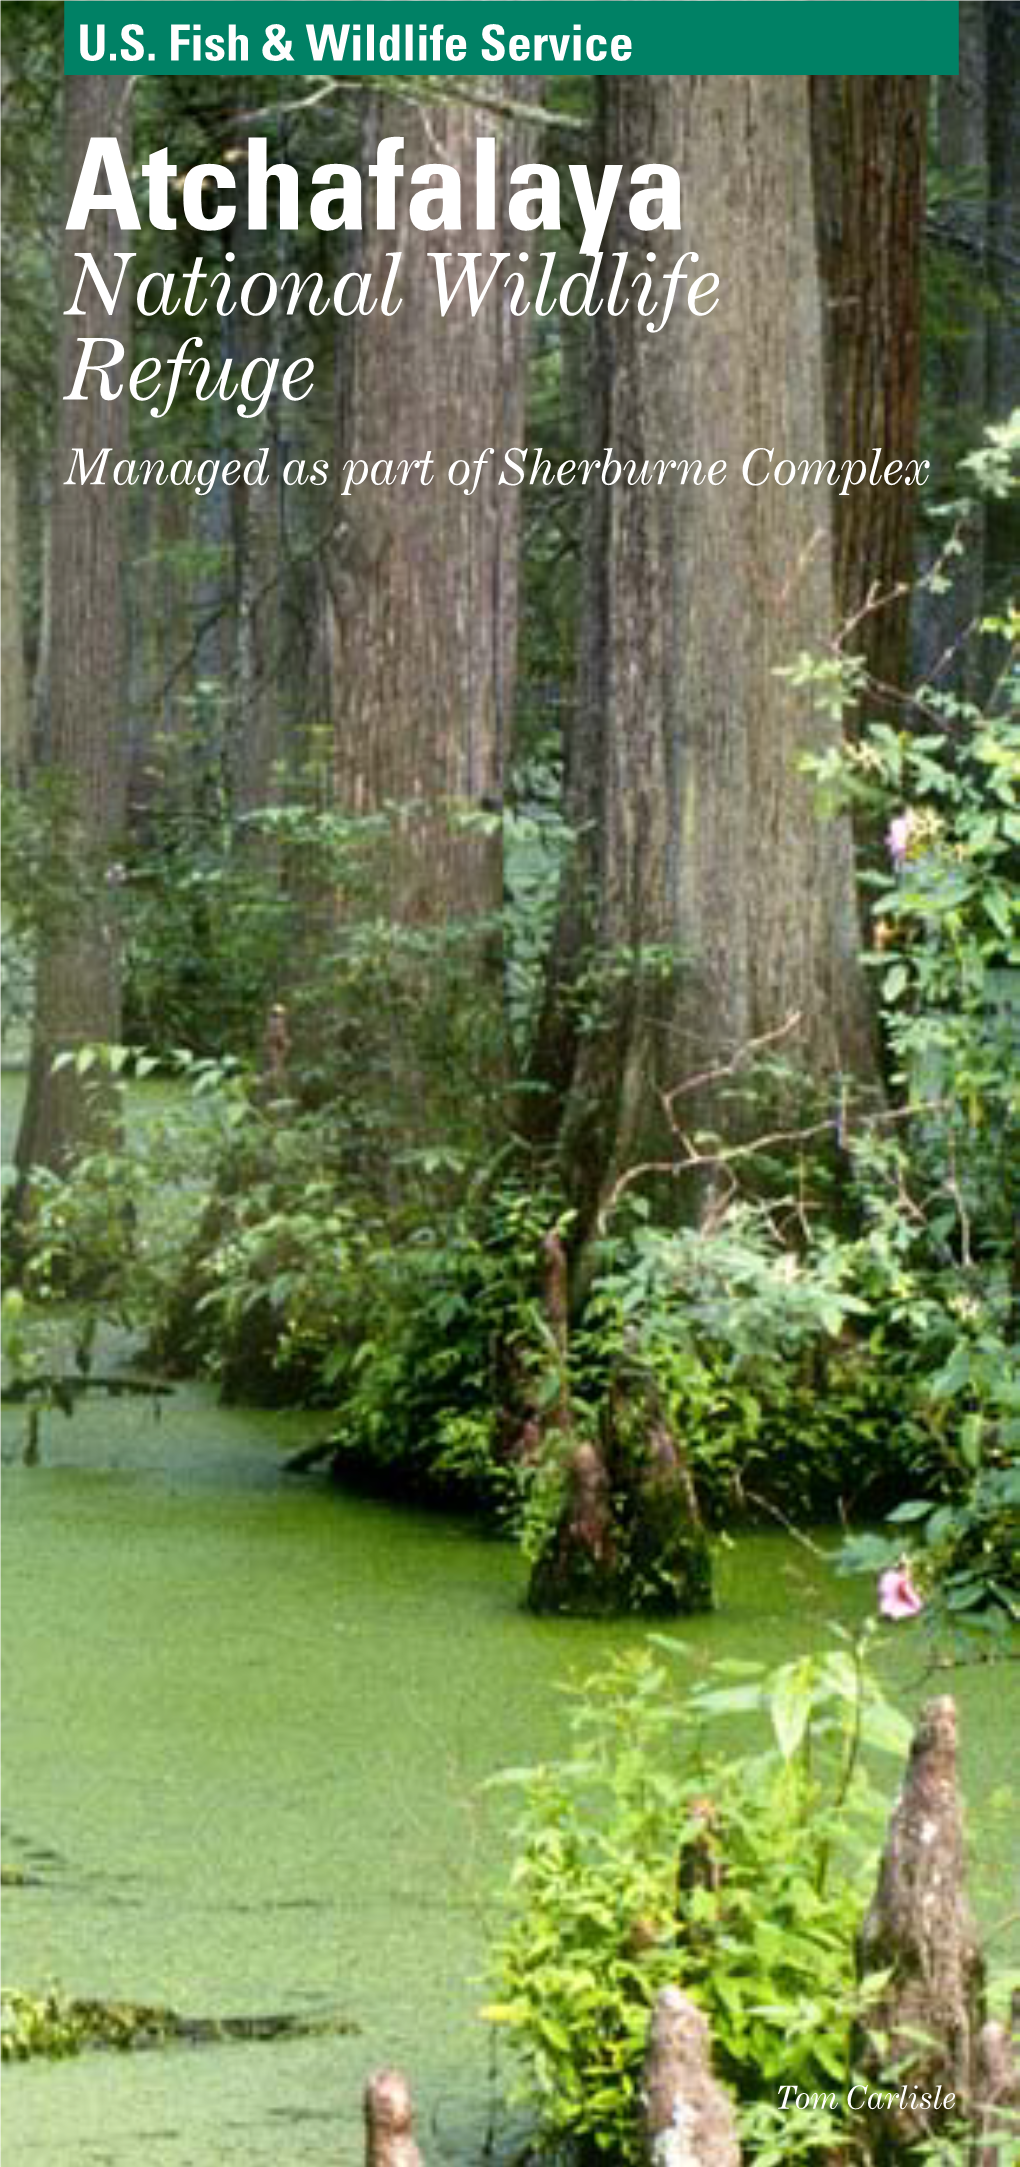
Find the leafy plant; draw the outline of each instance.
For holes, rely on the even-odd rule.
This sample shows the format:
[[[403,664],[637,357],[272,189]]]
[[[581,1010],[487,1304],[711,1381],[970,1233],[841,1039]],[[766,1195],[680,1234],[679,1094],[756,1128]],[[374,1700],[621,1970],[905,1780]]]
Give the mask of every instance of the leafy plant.
[[[270,850],[261,843],[258,822],[235,816],[227,783],[224,698],[216,681],[200,679],[185,706],[191,708],[190,726],[177,737],[157,738],[146,774],[146,802],[137,821],[138,834],[125,845],[121,897],[123,929],[125,1031],[131,1040],[168,1056],[183,1048],[202,1058],[246,1057],[259,1045],[268,1008],[277,996],[295,938],[296,914]]]
[[[907,1499],[886,1516],[890,1535],[870,1533],[846,1538],[837,1562],[838,1571],[871,1573],[880,1579],[895,1569],[906,1575],[918,1595],[928,1629],[937,1636],[979,1633],[1004,1637],[1009,1624],[1020,1622],[1020,1466],[1016,1464],[981,1468],[961,1497],[948,1501]]]
[[[819,2159],[832,2134],[831,2115],[821,2111],[783,2117],[775,2102],[780,2082],[822,2095],[846,2085],[852,2024],[862,2005],[853,1977],[853,1936],[882,1810],[862,1766],[861,1747],[902,1753],[910,1728],[886,1701],[868,1671],[863,1643],[784,1665],[770,1675],[756,1663],[724,1663],[683,1692],[663,1660],[677,1645],[660,1640],[615,1660],[573,1696],[572,1751],[564,1761],[496,1779],[524,1792],[506,1926],[495,1952],[489,2020],[507,2029],[544,2150],[566,2145],[571,2157],[627,2163],[641,2158],[636,2101],[650,2008],[661,1985],[678,1982],[709,2016],[716,2069],[737,2093],[743,2136],[758,2163]],[[747,1713],[767,1720],[772,1743],[736,1756],[711,1743],[713,1725]]]
[[[532,1476],[514,1457],[515,1407],[523,1395],[541,1401],[546,1377],[555,1371],[537,1290],[541,1234],[556,1220],[556,1200],[550,1192],[497,1172],[454,1208],[436,1212],[399,1243],[383,1230],[365,1268],[370,1294],[363,1332],[327,1366],[339,1411],[339,1451],[391,1471],[398,1482],[440,1493],[454,1491],[516,1522]]]
[[[639,1223],[630,1237],[616,1241],[595,1281],[576,1348],[584,1393],[604,1392],[615,1370],[648,1377],[673,1433],[684,1445],[703,1509],[717,1520],[760,1502],[799,1514],[832,1512],[838,1501],[896,1487],[906,1471],[930,1459],[931,1448],[877,1327],[857,1245],[822,1227],[810,1239],[782,1239],[769,1207],[737,1202],[713,1230],[671,1230]]]
[[[1020,1073],[1018,1069],[1020,928],[1016,875],[1020,845],[1020,685],[1013,659],[1020,622],[1015,614],[985,621],[984,633],[1004,657],[987,710],[922,685],[915,699],[937,728],[915,733],[880,723],[813,766],[832,803],[852,806],[887,837],[885,863],[870,869],[874,941],[866,959],[878,979],[893,1087],[910,1117],[897,1163],[911,1208],[924,1221],[930,1258],[941,1265],[954,1259],[966,1267],[1010,1256],[1020,1160]]]
[[[185,1257],[201,1223],[218,1162],[250,1107],[243,1078],[235,1064],[200,1061],[185,1053],[164,1064],[125,1046],[86,1046],[58,1059],[72,1063],[86,1083],[94,1077],[97,1089],[116,1096],[119,1140],[82,1155],[65,1175],[41,1168],[33,1172],[30,1242],[23,1272],[23,1291],[33,1306],[54,1311],[72,1292],[76,1298],[76,1332],[94,1331],[100,1319],[141,1333],[157,1333]],[[147,1095],[128,1096],[128,1084],[146,1083]],[[184,1086],[183,1092],[166,1091],[167,1072]]]

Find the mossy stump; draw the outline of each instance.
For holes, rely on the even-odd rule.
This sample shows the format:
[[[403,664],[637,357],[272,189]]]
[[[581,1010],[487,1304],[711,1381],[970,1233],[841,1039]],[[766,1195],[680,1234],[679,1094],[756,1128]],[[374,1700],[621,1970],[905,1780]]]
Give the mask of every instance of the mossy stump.
[[[653,1425],[640,1453],[629,1447],[610,1455],[587,1440],[573,1446],[567,1457],[563,1506],[550,1537],[532,1569],[527,1596],[528,1607],[537,1614],[562,1613],[592,1616],[620,1614],[677,1615],[711,1609],[713,1600],[711,1554],[687,1467],[679,1450],[663,1425]]]

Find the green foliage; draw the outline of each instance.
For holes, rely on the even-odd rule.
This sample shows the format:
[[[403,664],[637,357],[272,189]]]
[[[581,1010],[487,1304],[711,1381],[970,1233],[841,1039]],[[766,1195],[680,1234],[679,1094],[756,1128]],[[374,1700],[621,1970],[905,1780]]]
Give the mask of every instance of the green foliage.
[[[970,1220],[994,1239],[1002,1218],[1001,1188],[996,1199],[996,1173],[1014,1164],[1020,1109],[1016,1066],[1020,916],[1016,890],[1017,851],[1020,846],[1020,720],[1013,720],[1018,684],[1007,662],[999,688],[1007,711],[980,716],[971,707],[922,689],[918,699],[939,722],[939,731],[914,735],[877,724],[855,745],[819,764],[818,773],[841,801],[860,807],[875,824],[886,819],[889,868],[871,873],[876,939],[869,961],[877,973],[896,1087],[915,1102],[919,1118],[911,1140],[926,1170],[942,1164],[942,1184],[962,1236]],[[989,628],[997,638],[1016,640],[1017,620],[1001,621]]]
[[[21,1023],[29,1010],[37,941],[74,924],[86,896],[101,882],[115,913],[124,966],[124,1029],[129,1040],[168,1056],[183,1048],[206,1057],[248,1053],[258,1041],[294,938],[294,909],[256,857],[252,841],[234,826],[211,786],[183,804],[172,795],[151,814],[144,846],[108,843],[100,858],[83,850],[75,818],[74,792],[68,778],[46,770],[36,773],[28,790],[6,789],[3,802],[4,982],[16,1005],[10,1023]]]
[[[549,756],[537,757],[519,770],[515,782],[515,804],[504,815],[502,826],[505,897],[504,931],[506,1006],[516,1048],[525,1056],[532,1039],[545,986],[545,968],[554,933],[563,869],[576,839],[559,809],[560,779],[557,763]]]
[[[895,1086],[918,1103],[911,1141],[914,1164],[932,1194],[929,1223],[933,1239],[959,1246],[965,1260],[1009,1241],[1020,1140],[1020,1085],[1016,1055],[1020,1038],[1020,917],[1016,885],[1020,824],[1020,723],[996,717],[974,722],[948,758],[945,735],[926,734],[904,741],[880,726],[858,749],[853,770],[866,776],[862,795],[873,807],[896,793],[906,807],[890,826],[892,872],[876,876],[875,912],[881,938],[875,954]]]
[[[0,949],[0,1038],[6,1055],[9,1047],[25,1045],[30,1028],[34,996],[34,970],[31,949],[25,939],[13,934],[5,934]]]
[[[893,1569],[905,1570],[924,1603],[925,1628],[941,1641],[948,1637],[965,1651],[978,1633],[1004,1643],[1010,1624],[1020,1623],[1020,1465],[986,1466],[976,1473],[961,1496],[943,1502],[908,1498],[887,1515],[888,1536],[871,1533],[845,1539],[837,1566],[843,1572],[866,1572],[877,1578]]]
[[[548,1358],[538,1305],[538,1243],[555,1216],[553,1198],[498,1171],[451,1202],[448,1165],[418,1166],[414,1197],[389,1215],[351,1171],[349,1126],[341,1115],[273,1099],[232,1062],[206,1062],[183,1053],[160,1065],[125,1048],[83,1048],[75,1060],[82,1073],[146,1083],[123,1102],[118,1146],[84,1154],[64,1177],[40,1170],[33,1184],[32,1241],[23,1282],[34,1311],[59,1313],[70,1282],[77,1288],[79,1329],[94,1331],[99,1319],[143,1334],[154,1357],[205,1369],[233,1396],[315,1403],[338,1411],[337,1451],[410,1489],[423,1486],[505,1507],[519,1488],[500,1456],[496,1416],[508,1389],[505,1366],[536,1380]],[[23,1297],[17,1292],[16,1336],[28,1346]]]
[[[947,1358],[937,1367],[927,1383],[928,1405],[940,1427],[952,1422],[959,1458],[968,1475],[976,1476],[997,1459],[1016,1461],[1020,1450],[1020,1354],[1014,1341],[1007,1340],[1008,1318],[997,1324],[990,1304],[983,1305],[972,1296],[961,1294],[951,1304],[955,1329]]]
[[[241,840],[227,830],[196,835],[186,828],[163,835],[158,848],[135,860],[129,871],[123,902],[125,938],[125,1028],[132,1040],[168,1056],[183,1048],[206,1058],[249,1055],[258,1042],[280,983],[294,925],[284,898],[269,884]]]
[[[76,793],[71,779],[52,769],[38,769],[27,789],[6,785],[2,796],[4,949],[12,942],[18,957],[16,968],[23,972],[40,933],[58,934],[75,919],[91,881],[105,878],[111,869],[107,859],[94,865],[83,850],[75,816]]]
[[[873,942],[866,959],[877,978],[893,1088],[911,1117],[905,1134],[910,1192],[919,1191],[933,1252],[940,1263],[955,1254],[966,1264],[1009,1252],[1020,1191],[1020,906],[1016,876],[1020,858],[1020,680],[1015,663],[1020,620],[1014,608],[980,626],[993,685],[982,709],[932,684],[918,687],[914,703],[932,727],[911,730],[880,723],[819,761],[808,762],[832,808],[851,808],[871,834],[885,832],[885,858],[865,875],[872,892]],[[963,462],[986,498],[1016,495],[1020,410],[1006,425],[987,430],[985,445]],[[843,704],[852,706],[860,686],[851,662],[843,681]]]
[[[575,1696],[572,1751],[564,1762],[499,1778],[524,1791],[506,1927],[495,1952],[490,2020],[505,2028],[523,2070],[523,2095],[535,2117],[543,2151],[566,2145],[571,2158],[635,2163],[644,2156],[638,2137],[637,2093],[651,2007],[662,1985],[677,1982],[704,2010],[710,2021],[715,2067],[739,2098],[742,2137],[759,2163],[820,2159],[832,2136],[832,2116],[820,2111],[783,2117],[774,2101],[781,2082],[824,2094],[846,2085],[852,2027],[863,2001],[853,1979],[853,1940],[882,1811],[862,1767],[861,1746],[902,1753],[910,1729],[883,1698],[866,1667],[863,1648],[843,1644],[826,1655],[785,1665],[768,1677],[757,1663],[725,1663],[684,1692],[651,1648],[619,1657]],[[772,1742],[739,1755],[712,1743],[712,1726],[745,1713],[767,1719]]]
[[[797,1516],[831,1514],[840,1502],[895,1496],[908,1472],[931,1465],[937,1446],[905,1381],[905,1365],[885,1345],[863,1281],[862,1245],[839,1239],[822,1227],[815,1239],[784,1239],[764,1206],[734,1203],[717,1229],[669,1231],[646,1223],[615,1243],[594,1283],[577,1345],[582,1395],[604,1392],[614,1372],[648,1379],[670,1429],[687,1454],[703,1510],[716,1522],[761,1503]]]
[[[3,154],[8,176],[17,175],[17,185],[8,187],[2,233],[3,292],[18,336],[5,339],[3,375],[3,416],[9,451],[44,453],[50,446],[51,402],[55,394],[58,311],[56,284],[57,238],[62,217],[60,160],[53,152],[63,70],[62,23],[58,11],[48,5],[28,4],[4,10]],[[35,550],[28,587],[29,615],[34,629],[40,604],[41,567]]]
[[[145,774],[146,803],[136,812],[135,831],[126,848],[122,897],[125,1031],[129,1039],[167,1055],[183,1048],[206,1058],[250,1055],[261,1040],[269,1007],[277,998],[297,936],[298,913],[260,819],[241,820],[234,813],[230,778],[228,703],[217,680],[198,679],[193,692],[179,699],[186,725],[154,742]]]
[[[19,1288],[6,1288],[0,1300],[0,1318],[2,1322],[4,1374],[18,1384],[30,1386],[38,1376],[41,1365],[41,1353],[37,1337],[32,1328],[32,1320],[22,1292]]]
[[[928,1444],[901,1508],[923,1534],[923,1548],[910,1553],[933,1627],[968,1620],[986,1630],[1013,1607],[1017,1588],[1015,1474],[1020,1433],[1020,1376],[1016,1354],[1017,1228],[1020,1203],[1020,722],[1015,654],[1019,619],[1012,613],[983,625],[984,640],[1000,657],[985,710],[928,687],[919,688],[917,705],[938,727],[914,733],[879,724],[814,767],[833,805],[853,807],[872,832],[885,832],[886,862],[871,869],[875,943],[866,960],[877,977],[895,1104],[889,1122],[867,1124],[847,1139],[860,1218],[852,1282],[868,1306],[871,1345],[896,1354],[904,1372],[911,1419]],[[1010,464],[1018,445],[1017,416],[965,463],[988,496],[1016,491]],[[850,1567],[882,1571],[902,1554],[893,1540],[865,1537],[847,1548]]]
[[[97,1314],[144,1332],[156,1354],[208,1368],[232,1395],[312,1400],[340,1411],[339,1449],[412,1487],[428,1475],[437,1488],[503,1499],[515,1486],[500,1461],[501,1365],[519,1365],[537,1318],[539,1238],[557,1214],[551,1198],[514,1176],[494,1110],[505,1082],[505,1031],[486,950],[504,929],[499,920],[395,923],[388,897],[395,851],[413,851],[422,808],[400,807],[360,820],[300,800],[270,808],[256,822],[258,851],[242,865],[216,800],[204,828],[169,796],[142,875],[129,866],[123,888],[134,1027],[152,1020],[159,1053],[170,1037],[250,1044],[282,979],[288,993],[281,1068],[254,1080],[230,1063],[170,1050],[162,1066],[186,1086],[185,1099],[123,1129],[118,1145],[83,1156],[69,1175],[38,1177],[26,1284],[35,1300],[54,1301],[70,1270]],[[506,920],[511,1022],[523,1030],[539,984],[542,929],[549,922],[563,832],[536,780],[533,811],[510,819],[511,896]],[[125,1049],[84,1049],[76,1065],[106,1078],[127,1075]],[[136,1078],[149,1073],[148,1053],[129,1064]]]
[[[358,1255],[366,1242],[355,1205],[340,1200],[334,1174],[341,1152],[334,1136],[331,1160],[320,1122],[296,1112],[282,1119],[236,1063],[203,1061],[183,1052],[161,1066],[178,1080],[172,1093],[155,1084],[153,1098],[123,1123],[119,1147],[81,1156],[68,1176],[42,1175],[36,1187],[33,1243],[25,1287],[36,1300],[61,1291],[72,1261],[94,1312],[144,1335],[155,1357],[205,1368],[232,1392],[246,1388],[252,1397],[299,1397],[318,1377],[347,1320]]]
[[[3,1996],[3,2024],[0,2033],[0,2055],[4,2061],[21,2061],[40,2056],[55,2059],[76,2055],[91,2042],[89,2027],[74,2003],[55,1990],[39,1996],[15,1989],[5,1989]]]
[[[379,1238],[366,1262],[367,1307],[363,1332],[335,1349],[327,1365],[327,1380],[340,1411],[338,1441],[341,1451],[392,1474],[397,1483],[475,1499],[504,1514],[516,1511],[525,1478],[507,1460],[502,1424],[508,1399],[525,1378],[540,1396],[549,1358],[538,1303],[537,1268],[540,1235],[554,1218],[553,1199],[506,1176],[468,1196],[458,1208],[419,1225],[403,1244]]]
[[[218,1168],[237,1128],[247,1120],[249,1101],[237,1064],[202,1062],[185,1053],[163,1065],[124,1046],[82,1048],[70,1059],[84,1079],[93,1076],[104,1094],[113,1088],[120,1111],[119,1141],[81,1155],[66,1175],[37,1167],[33,1172],[30,1242],[23,1274],[24,1291],[33,1304],[59,1311],[70,1289],[80,1295],[77,1330],[94,1329],[99,1319],[144,1334],[157,1334],[182,1266],[202,1224]],[[182,1089],[165,1087],[168,1074]]]
[[[959,465],[982,497],[1003,502],[1018,494],[1017,463],[1020,458],[1020,407],[1016,407],[1004,422],[985,426],[983,444],[960,459]]]
[[[187,2017],[168,2007],[105,1999],[69,1997],[54,1987],[41,1996],[18,1989],[3,1989],[0,2049],[4,2061],[22,2061],[42,2056],[56,2060],[93,2048],[124,2051],[168,2046],[175,2043],[224,2045],[228,2043],[344,2034],[358,2028],[342,2015],[318,2018],[295,2015]]]
[[[871,873],[877,939],[866,960],[877,977],[895,1103],[886,1110],[842,1101],[828,1121],[806,1109],[801,1137],[788,1119],[782,1149],[767,1144],[767,1080],[757,1071],[740,1086],[754,1100],[740,1110],[744,1129],[757,1119],[764,1141],[730,1154],[720,1140],[697,1139],[726,1199],[699,1230],[676,1232],[641,1218],[604,1246],[573,1353],[579,1398],[598,1407],[614,1374],[634,1370],[650,1380],[671,1429],[686,1450],[704,1507],[718,1518],[749,1500],[795,1515],[880,1507],[912,1493],[961,1502],[990,1446],[1004,1458],[1015,1452],[1015,1371],[1008,1351],[1015,1298],[1015,1227],[1020,1198],[1020,918],[1017,905],[1020,751],[1013,617],[986,623],[983,642],[1000,660],[985,710],[922,687],[917,702],[939,727],[914,734],[879,725],[814,766],[832,809],[854,808],[869,833],[887,831],[888,855]],[[864,690],[858,660],[802,657],[793,669],[840,718]],[[983,490],[1008,491],[1015,430],[994,431],[970,465]]]

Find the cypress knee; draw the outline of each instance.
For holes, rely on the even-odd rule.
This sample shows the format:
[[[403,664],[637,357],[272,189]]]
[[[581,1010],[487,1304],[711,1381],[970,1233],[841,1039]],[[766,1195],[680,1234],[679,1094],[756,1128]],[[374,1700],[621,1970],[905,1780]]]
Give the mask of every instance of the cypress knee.
[[[983,2019],[983,1966],[964,1886],[964,1851],[956,1765],[956,1714],[953,1700],[946,1695],[927,1702],[917,1723],[902,1791],[892,1815],[874,1897],[858,1938],[859,1973],[889,1971],[889,1980],[870,2009],[870,2031],[862,2058],[868,2076],[903,2095],[903,2105],[882,2114],[875,2157],[884,2160],[947,2124],[945,2109],[924,2108],[918,2095],[954,2092],[961,2111],[973,2096],[978,2036]]]
[[[373,2073],[367,2081],[364,2094],[364,2112],[366,2128],[365,2167],[422,2167],[421,2155],[413,2134],[413,2108],[408,2081],[401,2071],[394,2069],[383,2069]]]
[[[651,2021],[643,2087],[647,2167],[740,2167],[741,2156],[732,2101],[712,2073],[707,2018],[673,1985],[659,1991]]]

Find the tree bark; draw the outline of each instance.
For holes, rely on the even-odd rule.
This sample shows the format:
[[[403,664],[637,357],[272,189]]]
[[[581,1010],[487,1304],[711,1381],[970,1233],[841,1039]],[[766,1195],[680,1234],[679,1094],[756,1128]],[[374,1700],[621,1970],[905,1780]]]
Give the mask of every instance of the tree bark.
[[[932,485],[937,496],[950,500],[965,493],[958,460],[980,443],[986,419],[989,334],[988,65],[988,9],[976,0],[963,0],[960,10],[960,62],[958,74],[936,79],[934,139],[938,194],[928,268],[927,386],[931,409]],[[988,665],[979,643],[968,637],[983,609],[987,511],[977,502],[963,534],[965,552],[947,567],[952,584],[942,593],[923,585],[915,597],[912,632],[913,666],[916,677],[949,685],[962,696],[979,700],[987,683]],[[945,532],[937,530],[921,535],[921,564],[931,564],[945,543]]]
[[[0,570],[2,589],[0,670],[3,684],[3,772],[8,781],[24,786],[30,765],[30,735],[28,696],[23,633],[20,534],[20,488],[17,461],[14,452],[5,444],[0,465],[0,492],[2,499]]]
[[[434,480],[353,491],[340,505],[340,540],[332,575],[335,766],[338,805],[350,813],[377,812],[384,804],[417,808],[402,834],[390,893],[394,917],[434,925],[453,915],[498,910],[503,892],[499,836],[458,828],[457,811],[500,809],[513,705],[517,610],[517,492],[496,487],[499,459],[491,460],[472,494],[447,480],[449,462],[520,439],[524,395],[524,318],[514,320],[492,295],[474,319],[457,303],[441,318],[431,251],[445,246],[444,236],[415,230],[407,214],[410,175],[417,167],[442,162],[470,172],[477,137],[494,133],[500,124],[463,107],[425,109],[384,97],[369,106],[364,138],[372,147],[390,135],[404,137],[396,232],[366,234],[361,268],[381,296],[394,250],[400,252],[397,314],[355,319],[338,421],[339,461],[419,459],[431,449]],[[471,230],[469,186],[464,188],[466,224],[457,248],[487,252],[501,246],[500,235]],[[497,202],[516,154],[506,128],[499,138]],[[513,78],[514,98],[529,95],[528,82]]]
[[[672,1153],[660,1095],[797,1017],[789,1048],[810,1075],[874,1073],[870,1015],[857,960],[859,936],[849,824],[821,822],[797,757],[832,745],[839,733],[809,690],[797,691],[774,673],[834,629],[828,492],[748,487],[740,467],[755,445],[796,460],[825,454],[822,351],[811,188],[806,78],[655,78],[619,79],[603,85],[603,155],[625,168],[654,157],[678,166],[683,176],[683,242],[724,275],[718,308],[699,320],[682,308],[652,337],[633,307],[614,319],[599,315],[591,397],[592,444],[638,462],[668,456],[729,461],[725,485],[598,488],[590,505],[577,738],[572,752],[570,816],[582,831],[537,1059],[539,1074],[567,1101],[560,1142],[584,1238],[621,1167]],[[734,1133],[733,1111],[709,1083],[683,1102],[693,1125]],[[643,264],[649,236],[635,232],[618,200],[605,259],[626,248]],[[596,965],[595,1023],[578,1016],[578,996],[593,953]]]
[[[500,447],[520,440],[524,406],[525,318],[512,318],[493,294],[473,319],[459,301],[442,317],[431,251],[445,247],[445,236],[413,228],[407,211],[414,171],[440,162],[473,173],[477,137],[498,134],[496,203],[505,198],[516,132],[462,105],[426,108],[384,96],[368,106],[363,137],[372,154],[385,137],[403,137],[395,232],[365,231],[358,269],[372,278],[375,313],[352,319],[339,388],[335,472],[341,487],[346,461],[431,460],[427,482],[420,466],[401,484],[361,487],[337,498],[337,543],[328,565],[334,792],[340,814],[386,816],[352,896],[329,899],[334,919],[375,917],[393,932],[374,946],[388,975],[340,1027],[363,1096],[367,1078],[377,1120],[403,1148],[426,1145],[443,1127],[469,1150],[483,1151],[493,1132],[506,1067],[499,918],[503,901],[501,813],[513,707],[517,612],[517,501],[515,491],[496,488]],[[327,1079],[336,1064],[321,1036],[321,1015],[295,1005],[296,1040]],[[482,277],[501,235],[471,229],[473,189],[466,180],[459,250],[480,249]],[[449,483],[450,461],[474,463],[487,446],[495,449],[475,488]],[[388,1199],[397,1195],[396,1150],[384,1165],[374,1149],[373,1165]],[[393,295],[402,305],[385,317],[380,308],[394,251],[400,258]],[[513,97],[529,96],[529,83],[514,78]]]
[[[963,0],[960,11],[960,66],[958,76],[937,79],[937,167],[941,194],[935,216],[928,305],[928,390],[932,405],[932,456],[935,490],[950,500],[972,492],[969,479],[959,471],[959,459],[982,444],[985,426],[1004,423],[1020,395],[1020,167],[1015,117],[1020,80],[1020,11],[1015,0]],[[963,533],[964,554],[948,566],[952,586],[943,593],[921,592],[916,601],[913,632],[914,672],[983,705],[993,683],[995,659],[986,642],[968,636],[982,616],[1000,611],[1011,589],[1020,545],[1020,518],[1015,499],[976,501]],[[945,537],[935,533],[925,547],[932,559]]]
[[[813,170],[825,323],[826,401],[830,453],[839,463],[848,458],[871,460],[876,447],[883,447],[883,467],[891,458],[905,460],[916,453],[921,389],[921,254],[924,230],[928,78],[923,76],[812,77]],[[861,654],[872,679],[881,686],[902,687],[906,673],[914,494],[903,485],[879,482],[836,497],[834,559],[837,612],[841,625],[856,624],[847,650]],[[870,597],[881,605],[867,610]]]
[[[16,1216],[28,1208],[33,1167],[65,1168],[78,1150],[108,1132],[109,1106],[68,1067],[53,1072],[58,1053],[120,1036],[120,997],[113,854],[124,816],[125,726],[122,710],[122,491],[66,485],[77,447],[87,466],[108,445],[111,466],[126,452],[129,400],[72,402],[65,397],[79,357],[78,338],[93,335],[129,341],[130,304],[126,279],[114,314],[108,317],[91,282],[80,298],[85,316],[63,314],[52,530],[52,623],[45,752],[64,806],[55,826],[55,857],[42,906],[29,1085],[15,1153],[20,1178],[15,1200]],[[109,78],[68,77],[65,82],[64,156],[68,203],[91,137],[116,135],[130,165],[129,88]],[[64,232],[61,255],[61,293],[65,310],[71,307],[82,274],[81,253],[90,253],[109,290],[117,284],[119,231],[108,213],[99,212],[81,233]]]

